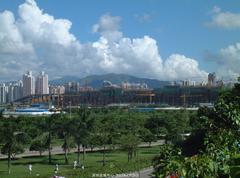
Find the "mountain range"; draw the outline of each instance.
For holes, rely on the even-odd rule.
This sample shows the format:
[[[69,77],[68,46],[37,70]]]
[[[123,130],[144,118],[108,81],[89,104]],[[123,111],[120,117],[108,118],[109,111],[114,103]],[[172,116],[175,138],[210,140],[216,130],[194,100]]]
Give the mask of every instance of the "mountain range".
[[[49,83],[52,85],[64,85],[65,83],[72,82],[79,82],[81,86],[90,86],[97,89],[101,88],[103,85],[103,81],[105,80],[109,81],[114,84],[121,84],[122,82],[137,83],[145,83],[151,88],[160,88],[166,85],[168,85],[171,83],[168,81],[162,81],[155,79],[141,78],[125,74],[121,74],[109,73],[110,74],[98,75],[91,75],[83,78],[72,76],[65,76],[61,78],[52,80]]]

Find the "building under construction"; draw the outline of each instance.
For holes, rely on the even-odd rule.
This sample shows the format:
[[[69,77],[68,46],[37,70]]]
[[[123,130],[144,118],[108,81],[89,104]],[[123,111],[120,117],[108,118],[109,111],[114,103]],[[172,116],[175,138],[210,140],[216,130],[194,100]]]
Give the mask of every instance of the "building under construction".
[[[62,108],[72,106],[88,105],[89,106],[105,106],[111,104],[139,104],[137,105],[146,104],[153,104],[165,106],[179,106],[190,107],[197,106],[201,103],[214,103],[216,100],[222,87],[193,86],[181,86],[175,85],[173,86],[166,86],[162,88],[156,89],[150,89],[146,88],[134,89],[125,88],[108,86],[102,88],[98,90],[86,90],[80,91],[76,93],[54,94],[44,95],[35,95],[23,98],[17,101],[31,104],[34,103],[49,102],[57,107]]]

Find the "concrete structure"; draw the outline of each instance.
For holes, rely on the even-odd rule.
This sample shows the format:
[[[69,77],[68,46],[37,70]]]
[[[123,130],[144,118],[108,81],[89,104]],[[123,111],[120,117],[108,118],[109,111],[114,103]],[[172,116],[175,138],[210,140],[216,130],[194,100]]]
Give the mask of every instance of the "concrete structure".
[[[122,82],[123,83],[119,86],[123,89],[137,90],[148,89],[149,89],[146,83],[136,83]]]
[[[214,73],[209,73],[208,76],[208,86],[212,87],[210,86],[216,86],[216,74]]]
[[[35,93],[35,80],[33,74],[32,76],[32,71],[28,71],[27,73],[23,75],[23,96],[25,96],[34,95]]]
[[[29,97],[22,98],[19,102],[28,103],[39,103],[44,102],[51,103],[57,107],[68,107],[70,102],[72,106],[88,105],[89,106],[106,106],[115,104],[120,105],[124,104],[139,105],[154,105],[157,107],[167,107],[171,106],[180,107],[198,107],[200,103],[214,103],[216,100],[222,87],[193,86],[182,86],[178,85],[174,86],[170,85],[162,88],[151,90],[153,89],[125,89],[118,87],[114,87],[109,83],[99,90],[90,90],[80,91],[77,93],[53,94],[49,95],[36,95]]]
[[[198,106],[200,102],[201,103],[214,103],[216,100],[221,89],[221,87],[211,87],[211,88],[204,86],[166,86],[162,88],[154,90],[155,96],[154,100],[156,105],[157,104],[171,106],[178,106],[191,107]]]
[[[8,92],[7,96],[8,96],[7,102],[12,102],[22,97],[23,95],[23,84],[21,80],[20,81],[14,82],[9,84],[8,87]]]
[[[65,87],[63,86],[50,86],[49,89],[49,93],[52,94],[64,94],[65,92]]]
[[[48,75],[46,74],[42,71],[37,77],[36,80],[36,94],[41,94],[39,95],[44,94],[49,94],[48,78]]]
[[[8,90],[7,85],[6,87],[4,83],[0,85],[0,104],[3,104],[7,102],[7,92]]]
[[[19,81],[14,85],[13,94],[14,101],[22,97],[23,97],[23,83],[21,80]]]
[[[11,83],[8,87],[7,100],[7,102],[11,102],[14,101],[14,84]]]
[[[0,87],[0,104],[9,103],[15,101],[17,99],[21,98],[22,96],[22,92],[23,88],[22,81],[17,81],[19,82],[5,83],[1,84]]]
[[[69,83],[65,84],[65,93],[78,93],[80,90],[80,86],[79,82],[67,82]]]

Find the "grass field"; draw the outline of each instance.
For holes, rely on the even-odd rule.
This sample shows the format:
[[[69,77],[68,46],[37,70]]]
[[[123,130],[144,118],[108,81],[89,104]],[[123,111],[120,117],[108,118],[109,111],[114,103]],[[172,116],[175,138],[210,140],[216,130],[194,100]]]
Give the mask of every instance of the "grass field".
[[[101,152],[97,152],[87,153],[84,162],[81,158],[81,162],[85,167],[84,171],[81,168],[73,169],[73,161],[77,159],[77,154],[69,154],[69,165],[64,164],[64,155],[53,155],[53,165],[48,165],[48,156],[38,157],[23,158],[16,160],[12,160],[11,173],[12,174],[8,175],[7,168],[7,160],[0,160],[0,178],[33,178],[37,177],[42,178],[49,178],[54,175],[55,164],[59,164],[59,170],[58,175],[64,176],[67,178],[86,178],[95,176],[98,174],[109,174],[124,173],[129,172],[147,167],[151,165],[151,161],[154,156],[158,154],[158,147],[153,147],[149,148],[139,148],[137,156],[133,160],[129,162],[127,160],[127,153],[119,150],[109,152],[106,156],[107,164],[104,166],[102,166],[102,156]],[[28,165],[32,163],[32,175],[29,174]]]

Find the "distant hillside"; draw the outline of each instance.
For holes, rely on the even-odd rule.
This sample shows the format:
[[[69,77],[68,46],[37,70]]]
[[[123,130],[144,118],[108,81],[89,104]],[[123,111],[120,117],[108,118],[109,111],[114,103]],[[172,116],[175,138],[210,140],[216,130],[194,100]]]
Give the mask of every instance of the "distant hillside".
[[[68,82],[79,82],[80,80],[80,78],[79,77],[69,76],[64,76],[64,77],[56,79],[50,81],[48,82],[52,85],[62,85]]]
[[[79,82],[82,86],[86,85],[90,86],[94,88],[101,88],[104,80],[107,80],[113,83],[114,84],[119,84],[125,81],[132,83],[145,83],[151,88],[160,88],[164,86],[165,85],[167,85],[171,82],[165,81],[161,81],[154,79],[140,78],[129,75],[123,74],[119,74],[109,73],[111,74],[99,75],[93,75],[82,78],[68,76],[58,79],[50,81],[50,84],[55,85],[62,85],[68,82],[74,81],[75,82]]]

